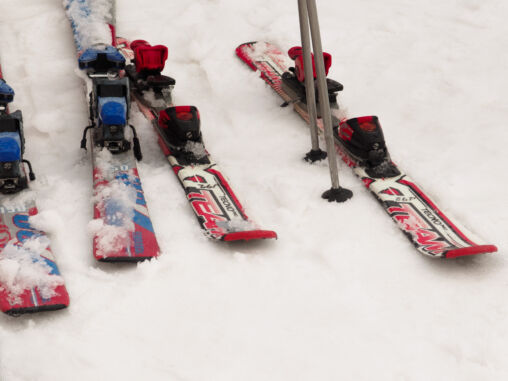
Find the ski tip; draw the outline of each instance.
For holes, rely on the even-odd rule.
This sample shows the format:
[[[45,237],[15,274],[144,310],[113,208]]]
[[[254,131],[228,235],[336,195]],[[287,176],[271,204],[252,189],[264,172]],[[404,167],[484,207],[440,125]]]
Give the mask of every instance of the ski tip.
[[[469,256],[482,254],[493,253],[499,251],[495,245],[477,245],[479,246],[474,246],[457,249],[447,251],[445,254],[445,258],[449,259],[461,257],[465,256]]]
[[[256,65],[254,63],[247,53],[244,48],[247,46],[251,46],[257,42],[248,42],[242,44],[237,47],[235,51],[237,56],[245,63],[254,71],[258,70],[257,69]]]
[[[251,231],[245,231],[229,233],[225,234],[222,238],[222,240],[227,242],[240,241],[242,240],[245,241],[261,239],[277,239],[277,235],[274,231],[262,230],[253,230]]]
[[[253,45],[257,43],[259,41],[249,41],[251,42],[246,42],[239,45],[238,46],[236,49],[237,51],[242,49],[244,46],[249,45]]]

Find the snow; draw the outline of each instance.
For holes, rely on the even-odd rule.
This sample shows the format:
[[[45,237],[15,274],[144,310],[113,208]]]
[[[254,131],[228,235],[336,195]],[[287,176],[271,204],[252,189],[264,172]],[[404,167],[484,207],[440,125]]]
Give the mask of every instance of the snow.
[[[16,245],[12,241],[6,244],[2,251],[0,258],[0,290],[5,290],[10,303],[15,304],[21,302],[20,296],[27,290],[37,287],[42,297],[48,299],[54,296],[56,288],[65,282],[62,276],[51,274],[52,269],[48,263],[42,258],[45,254],[50,243],[49,239],[45,236],[40,236],[24,241],[23,245]]]
[[[152,107],[164,107],[166,103],[165,99],[168,99],[168,95],[166,94],[166,90],[162,91],[164,95],[163,99],[158,98],[157,99],[153,90],[148,90],[143,93],[143,97],[149,105],[150,104],[154,106]]]
[[[90,0],[86,1],[80,0],[64,0],[63,4],[69,16],[74,21],[73,26],[76,30],[78,35],[77,39],[79,46],[79,50],[85,50],[92,47],[97,44],[110,40],[111,32],[105,20],[110,20],[113,16],[114,10],[110,7],[115,3],[110,0]]]
[[[97,186],[93,200],[94,205],[103,213],[107,213],[106,220],[103,218],[97,218],[91,221],[88,225],[88,230],[97,241],[97,251],[96,255],[107,257],[108,254],[117,252],[130,245],[130,234],[134,231],[135,227],[133,221],[136,204],[137,192],[135,188],[130,184],[136,183],[136,177],[132,169],[122,173],[122,178],[116,178],[114,173],[109,172],[112,164],[115,168],[120,167],[120,161],[117,165],[115,158],[108,150],[103,150],[97,155],[96,163],[100,180],[106,183]]]
[[[203,143],[201,142],[187,141],[183,149],[186,152],[191,152],[194,156],[195,158],[199,160],[207,156],[207,152]]]
[[[138,168],[161,251],[159,259],[137,265],[102,264],[94,261],[87,227],[92,218],[92,171],[89,156],[78,150],[83,128],[88,124],[88,112],[81,79],[76,76],[76,53],[70,28],[60,0],[2,0],[0,8],[0,48],[3,72],[16,93],[15,107],[23,109],[27,159],[31,160],[39,180],[33,183],[40,212],[49,217],[38,220],[38,226],[50,233],[51,245],[72,300],[68,310],[16,318],[0,315],[0,377],[2,381],[35,380],[357,380],[506,380],[508,376],[507,233],[508,219],[506,155],[508,105],[506,66],[508,59],[508,2],[501,0],[389,1],[318,1],[324,49],[334,56],[329,76],[345,84],[341,100],[351,116],[379,115],[393,159],[441,205],[472,231],[501,249],[498,254],[444,261],[424,257],[417,252],[348,168],[340,164],[341,183],[355,192],[353,199],[342,205],[325,203],[319,196],[330,186],[326,164],[308,165],[301,159],[310,148],[309,130],[290,108],[280,109],[281,100],[234,55],[235,46],[245,41],[268,40],[287,48],[299,44],[297,5],[286,1],[150,1],[118,0],[117,25],[120,36],[168,45],[169,59],[164,73],[177,79],[173,100],[178,104],[195,104],[200,110],[205,146],[227,175],[247,214],[264,228],[277,230],[278,241],[227,244],[212,242],[202,235],[178,181],[158,147],[152,127],[133,106],[130,121],[137,127],[144,157]]]

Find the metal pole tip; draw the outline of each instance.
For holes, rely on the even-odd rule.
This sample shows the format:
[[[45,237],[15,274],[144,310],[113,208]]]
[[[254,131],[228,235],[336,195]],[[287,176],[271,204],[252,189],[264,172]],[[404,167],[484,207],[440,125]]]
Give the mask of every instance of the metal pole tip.
[[[353,196],[353,192],[351,190],[340,187],[338,188],[332,188],[326,191],[322,194],[322,198],[326,199],[329,202],[337,202],[341,203],[346,201],[352,197]]]
[[[327,153],[324,151],[320,149],[312,149],[305,155],[304,160],[310,163],[314,163],[314,162],[323,160],[327,157]]]

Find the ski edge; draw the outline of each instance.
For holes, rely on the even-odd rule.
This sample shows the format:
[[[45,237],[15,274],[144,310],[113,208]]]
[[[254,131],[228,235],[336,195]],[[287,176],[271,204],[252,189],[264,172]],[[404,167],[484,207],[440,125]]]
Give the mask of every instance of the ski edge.
[[[58,304],[53,304],[38,306],[14,308],[2,311],[6,314],[13,317],[17,317],[22,315],[53,311],[61,310],[67,308],[70,302],[63,302]]]

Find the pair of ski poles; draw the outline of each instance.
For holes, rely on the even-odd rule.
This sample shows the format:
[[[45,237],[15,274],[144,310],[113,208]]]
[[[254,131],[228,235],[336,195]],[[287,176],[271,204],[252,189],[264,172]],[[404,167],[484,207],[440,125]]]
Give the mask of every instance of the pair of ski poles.
[[[334,149],[332,123],[327,84],[325,71],[321,38],[316,2],[315,0],[298,0],[299,20],[304,63],[306,96],[311,134],[311,142],[312,146],[311,151],[307,154],[306,159],[312,161],[323,159],[328,155],[328,159],[332,188],[323,193],[322,197],[330,201],[343,202],[352,197],[352,191],[341,187],[339,181],[337,160]],[[314,83],[314,76],[311,47],[311,38],[314,56],[321,116],[323,124],[326,147],[326,153],[320,149],[318,135],[316,97]]]

